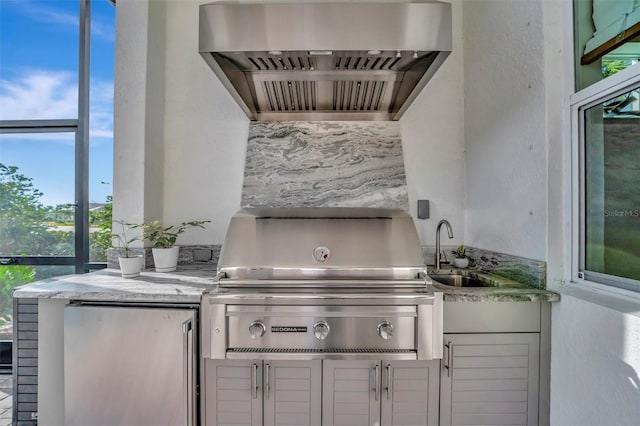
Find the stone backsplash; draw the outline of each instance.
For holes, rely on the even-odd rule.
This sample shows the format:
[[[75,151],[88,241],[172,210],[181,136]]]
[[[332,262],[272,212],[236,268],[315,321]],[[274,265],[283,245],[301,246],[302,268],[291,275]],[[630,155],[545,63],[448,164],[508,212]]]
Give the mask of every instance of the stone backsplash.
[[[217,265],[220,253],[221,245],[190,245],[186,246],[180,246],[178,265],[193,264],[210,264]],[[151,248],[139,248],[137,249],[132,249],[133,255],[145,255],[145,267],[149,268],[153,267],[153,258]],[[115,249],[109,249],[107,253],[107,263],[109,268],[114,268],[119,269],[118,259],[119,251]]]
[[[367,207],[408,209],[408,197],[399,124],[395,122],[251,122],[250,126],[241,203],[241,207]]]
[[[471,262],[470,266],[510,279],[520,282],[534,288],[546,289],[546,262],[511,255],[472,247],[466,247],[467,255]],[[180,247],[179,260],[179,265],[196,264],[202,264],[217,265],[222,245],[192,245]],[[425,264],[433,267],[435,250],[434,246],[423,246],[422,248]],[[147,268],[153,267],[153,260],[150,247],[145,249],[131,249],[135,255],[146,255],[145,264]],[[118,251],[114,249],[108,249],[108,267],[118,269]],[[442,246],[449,264],[454,257],[452,252],[457,246]]]

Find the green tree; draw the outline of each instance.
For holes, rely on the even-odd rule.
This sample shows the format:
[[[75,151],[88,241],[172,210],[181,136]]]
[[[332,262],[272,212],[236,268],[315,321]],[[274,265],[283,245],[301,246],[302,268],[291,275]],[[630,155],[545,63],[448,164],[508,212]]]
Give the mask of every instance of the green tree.
[[[631,61],[623,60],[611,60],[603,59],[602,64],[602,73],[603,79],[618,72],[632,65]]]
[[[0,163],[0,256],[40,255],[45,256],[74,256],[74,233],[68,229],[73,224],[75,211],[67,205],[60,205],[53,207],[44,205],[39,201],[43,193],[34,187],[32,179],[20,173],[18,168]],[[0,266],[0,324],[11,318],[12,304],[12,294],[15,287],[41,279],[73,272],[73,268],[46,265],[34,267],[19,265]],[[91,261],[106,261],[106,249],[111,246],[112,197],[108,196],[105,205],[90,211],[90,251],[92,255]],[[67,229],[58,228],[65,225]]]
[[[72,232],[58,231],[50,229],[47,220],[53,209],[47,206],[42,205],[40,198],[43,194],[32,184],[32,179],[21,174],[16,166],[10,166],[0,163],[0,255],[51,255],[74,256],[73,241],[74,237]]]
[[[0,325],[3,325],[11,321],[7,316],[11,315],[13,304],[12,294],[15,287],[35,281],[36,272],[33,267],[20,265],[11,265],[7,266],[0,266]]]
[[[89,215],[89,223],[91,228],[90,237],[90,259],[95,262],[105,262],[107,259],[106,253],[107,249],[111,247],[112,243],[112,196],[107,196],[106,203],[99,209],[90,210]]]

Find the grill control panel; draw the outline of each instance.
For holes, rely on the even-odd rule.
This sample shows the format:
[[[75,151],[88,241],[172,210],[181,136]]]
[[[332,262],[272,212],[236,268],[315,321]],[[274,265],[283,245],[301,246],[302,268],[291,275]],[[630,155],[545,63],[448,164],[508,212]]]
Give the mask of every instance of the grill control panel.
[[[417,306],[287,306],[227,305],[226,319],[227,323],[226,337],[228,349],[235,350],[311,350],[325,351],[330,350],[417,350],[416,332],[417,326]]]
[[[311,330],[313,331],[313,336],[318,340],[326,340],[331,329],[327,321],[323,320],[315,322],[312,327],[309,327],[297,325],[271,325],[267,330],[263,320],[254,320],[249,323],[248,331],[251,338],[257,340],[263,337],[268,330],[271,334],[286,333],[301,333],[305,334]],[[379,321],[375,329],[379,339],[388,340],[393,339],[393,322],[386,320]],[[369,324],[369,328],[373,328],[374,323],[368,317],[366,323]],[[270,322],[275,324],[275,322],[284,323],[285,319],[280,318]],[[345,318],[341,318],[333,321],[335,323],[345,323]],[[287,337],[288,341],[294,339]],[[302,337],[303,341],[307,337]],[[299,319],[296,323],[300,323]],[[290,322],[290,319],[285,320]]]
[[[392,321],[380,321],[377,326],[377,333],[379,337],[385,340],[390,340],[393,336],[394,327]],[[250,323],[248,328],[249,334],[252,339],[258,339],[265,335],[266,328],[263,322],[259,320],[255,320]],[[318,321],[313,326],[313,332],[316,339],[321,340],[325,340],[329,334],[330,328],[326,321]],[[293,326],[271,326],[271,333],[280,333],[284,332],[288,333],[292,332],[299,333],[307,333],[307,327]]]

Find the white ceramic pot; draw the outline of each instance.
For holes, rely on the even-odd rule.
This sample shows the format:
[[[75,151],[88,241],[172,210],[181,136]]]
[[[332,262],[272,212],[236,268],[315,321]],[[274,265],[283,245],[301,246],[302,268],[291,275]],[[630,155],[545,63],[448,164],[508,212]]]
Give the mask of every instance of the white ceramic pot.
[[[454,258],[453,261],[454,266],[457,268],[467,268],[469,264],[469,259],[467,258]]]
[[[179,246],[174,246],[170,248],[152,248],[154,262],[156,272],[168,272],[175,271],[177,267],[179,251]]]
[[[119,263],[122,275],[125,278],[132,278],[136,277],[140,275],[141,267],[141,258],[137,256],[135,257],[128,257],[130,258],[119,257]]]

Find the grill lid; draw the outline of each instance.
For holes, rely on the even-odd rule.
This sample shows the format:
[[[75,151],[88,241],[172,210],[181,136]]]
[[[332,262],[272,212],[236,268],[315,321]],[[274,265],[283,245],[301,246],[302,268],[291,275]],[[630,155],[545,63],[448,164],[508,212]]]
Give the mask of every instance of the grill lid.
[[[263,3],[257,4],[219,2],[200,6],[200,53],[250,119],[262,121],[293,120],[398,120],[452,50],[451,24],[451,5],[447,3],[419,1],[348,3]]]
[[[399,210],[356,208],[298,208],[294,209],[246,209],[239,212],[231,219],[221,253],[217,269],[230,279],[257,280],[351,280],[362,283],[366,280],[412,280],[420,277],[425,268],[419,240],[411,215]]]

